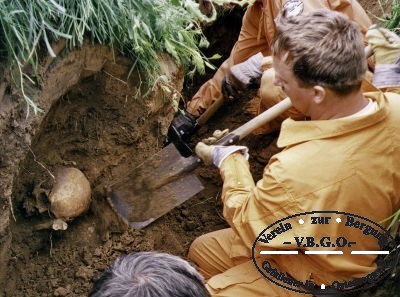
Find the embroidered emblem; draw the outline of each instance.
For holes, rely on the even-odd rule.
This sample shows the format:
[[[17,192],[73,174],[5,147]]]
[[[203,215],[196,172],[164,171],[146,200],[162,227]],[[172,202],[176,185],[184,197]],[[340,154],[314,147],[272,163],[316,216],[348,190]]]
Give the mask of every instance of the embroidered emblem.
[[[289,0],[284,4],[283,8],[285,16],[289,17],[294,16],[300,15],[303,11],[304,7],[304,4],[302,0]]]

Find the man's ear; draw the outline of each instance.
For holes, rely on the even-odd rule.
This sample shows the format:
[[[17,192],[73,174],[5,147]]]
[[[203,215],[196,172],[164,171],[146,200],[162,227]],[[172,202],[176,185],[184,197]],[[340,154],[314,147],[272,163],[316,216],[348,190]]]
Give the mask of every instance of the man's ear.
[[[313,96],[312,98],[314,103],[317,104],[321,104],[326,97],[326,91],[324,87],[317,85],[315,86],[313,86]]]

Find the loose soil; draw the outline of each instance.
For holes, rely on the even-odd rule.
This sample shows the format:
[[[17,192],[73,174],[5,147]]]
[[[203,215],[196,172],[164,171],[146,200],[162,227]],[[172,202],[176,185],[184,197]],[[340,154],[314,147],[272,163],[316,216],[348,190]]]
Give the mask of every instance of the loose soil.
[[[185,257],[192,241],[197,237],[208,232],[228,227],[221,214],[220,192],[222,184],[217,169],[201,165],[196,171],[206,189],[142,230],[129,229],[110,207],[106,198],[106,189],[112,182],[133,172],[140,164],[162,148],[168,126],[174,112],[168,100],[160,99],[156,90],[151,98],[143,101],[134,99],[133,95],[137,90],[137,75],[126,81],[126,74],[131,63],[122,57],[110,58],[110,53],[104,53],[109,61],[95,67],[86,60],[86,66],[76,79],[76,83],[64,88],[59,82],[69,79],[69,71],[52,72],[51,84],[54,89],[53,101],[47,104],[45,117],[39,121],[30,122],[25,119],[22,109],[4,99],[0,102],[9,106],[8,111],[13,115],[7,118],[7,141],[3,139],[4,150],[0,157],[0,168],[18,167],[15,176],[2,179],[2,187],[6,182],[13,185],[9,194],[12,206],[13,212],[8,219],[0,217],[0,227],[8,223],[10,227],[9,260],[7,267],[0,275],[7,273],[7,280],[0,296],[86,296],[93,280],[102,271],[118,256],[135,251],[162,251]],[[68,222],[68,229],[64,231],[54,231],[44,228],[53,218],[48,209],[47,193],[54,183],[53,174],[60,167],[77,167],[87,176],[92,188],[92,199],[90,209],[83,215]],[[226,59],[239,31],[243,10],[234,6],[232,10],[224,10],[223,16],[211,26],[203,28],[212,44],[205,54],[221,53]],[[236,128],[253,116],[246,107],[247,102],[243,99],[222,107],[206,126],[201,127],[190,145],[209,135],[217,128]],[[263,168],[271,156],[279,151],[275,144],[277,135],[256,136],[251,134],[242,143],[250,148],[251,170],[256,181],[261,177]],[[183,89],[184,98],[190,98],[202,83],[213,75],[211,71],[207,74],[185,82]],[[176,90],[182,89],[182,72],[165,59],[166,71],[174,79]],[[379,293],[371,292],[364,296],[395,296],[391,282]],[[369,1],[360,1],[373,14],[380,15],[378,5]],[[8,87],[1,92],[5,97],[16,97]],[[98,57],[103,49],[84,52]],[[5,121],[7,116],[1,115],[0,124]],[[15,148],[14,143],[24,144]],[[47,71],[54,67],[48,65]]]

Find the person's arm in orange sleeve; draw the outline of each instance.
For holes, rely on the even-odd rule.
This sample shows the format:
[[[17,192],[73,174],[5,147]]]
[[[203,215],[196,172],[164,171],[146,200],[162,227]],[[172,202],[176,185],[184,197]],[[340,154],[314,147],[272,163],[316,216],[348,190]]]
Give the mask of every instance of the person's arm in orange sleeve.
[[[368,16],[366,12],[358,2],[354,0],[353,1],[345,0],[327,0],[327,4],[331,10],[337,11],[345,14],[352,20],[358,24],[364,36],[368,29],[372,24],[372,22]]]

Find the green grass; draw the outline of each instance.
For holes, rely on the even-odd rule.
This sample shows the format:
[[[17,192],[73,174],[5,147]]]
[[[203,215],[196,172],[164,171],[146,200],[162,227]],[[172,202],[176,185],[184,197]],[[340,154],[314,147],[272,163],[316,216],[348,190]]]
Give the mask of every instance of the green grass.
[[[400,33],[400,28],[399,24],[400,18],[400,0],[378,0],[378,2],[380,9],[381,13],[379,16],[375,15],[373,15],[374,19],[376,19],[377,23],[378,24],[395,32],[398,34]]]
[[[139,95],[145,96],[154,88],[154,83],[164,81],[159,79],[161,72],[158,57],[159,52],[166,52],[172,55],[178,65],[184,66],[189,77],[197,72],[204,73],[207,66],[213,68],[210,62],[210,58],[205,57],[199,48],[208,46],[208,42],[202,32],[198,20],[194,14],[186,9],[183,0],[32,0],[0,0],[0,21],[2,28],[0,35],[0,55],[9,65],[14,83],[19,87],[28,107],[28,111],[33,110],[35,114],[41,110],[33,100],[41,83],[38,73],[39,55],[45,50],[50,56],[56,56],[51,43],[60,39],[65,39],[68,49],[82,46],[87,40],[93,43],[106,44],[133,60],[131,71],[135,69],[141,73],[142,90],[148,90]],[[28,67],[33,70],[33,75],[28,76],[26,71]]]
[[[399,23],[400,21],[400,0],[393,0],[392,5],[392,10],[390,15],[388,19],[385,23],[385,27],[391,30],[393,30],[397,32],[398,33],[400,33]]]
[[[400,210],[397,210],[396,212],[389,217],[380,222],[380,223],[384,223],[388,221],[390,221],[389,225],[388,225],[387,229],[389,229],[393,237],[395,237],[399,235],[399,227]]]

